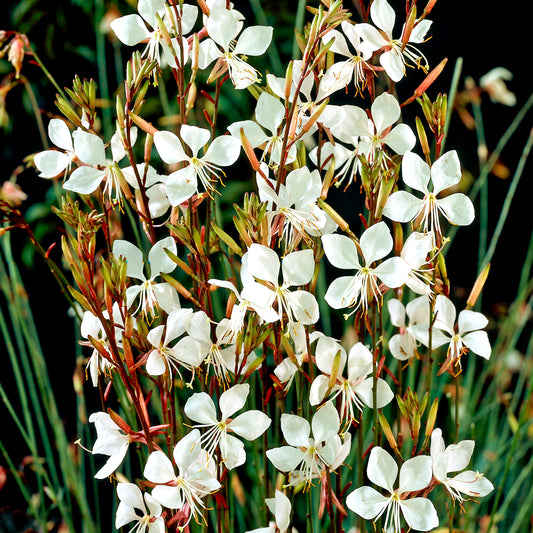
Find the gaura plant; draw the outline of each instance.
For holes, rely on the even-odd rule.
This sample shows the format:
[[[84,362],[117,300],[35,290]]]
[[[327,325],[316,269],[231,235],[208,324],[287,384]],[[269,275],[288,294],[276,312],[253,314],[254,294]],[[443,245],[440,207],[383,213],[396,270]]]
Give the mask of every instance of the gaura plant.
[[[56,99],[63,118],[51,118],[47,130],[54,147],[32,156],[39,176],[60,185],[58,215],[66,229],[61,245],[68,272],[58,277],[78,315],[90,382],[100,393],[101,409],[89,417],[97,432],[84,444],[95,457],[94,478],[113,484],[117,503],[114,526],[142,532],[185,531],[429,531],[441,526],[476,530],[475,503],[493,492],[493,484],[479,472],[467,469],[474,451],[473,439],[445,446],[459,437],[450,427],[460,425],[459,394],[454,413],[438,405],[450,380],[459,384],[471,351],[488,360],[492,354],[484,316],[470,305],[456,317],[445,260],[450,225],[468,226],[475,218],[474,204],[463,194],[449,190],[461,181],[461,163],[455,150],[444,152],[449,116],[445,95],[432,102],[428,93],[444,65],[431,69],[422,51],[429,32],[439,28],[428,19],[436,0],[422,6],[410,1],[396,12],[387,0],[360,1],[356,17],[338,0],[307,8],[311,19],[297,36],[300,52],[286,67],[285,76],[261,75],[255,62],[275,41],[276,28],[250,25],[238,6],[225,1],[138,0],[138,13],[124,14],[110,25],[125,47],[136,47],[127,64],[124,86],[117,90],[113,136],[101,133],[93,81],[79,81]],[[254,116],[224,115],[220,103],[235,91],[256,100]],[[171,89],[172,115],[162,118],[145,106],[159,84]],[[236,198],[232,220],[225,211],[231,184],[242,180],[245,165],[255,174],[244,197]],[[401,122],[402,107],[421,105],[426,124],[419,119],[415,128]],[[404,78],[414,77],[420,83],[413,96],[401,104]],[[351,203],[352,211],[344,216],[329,198],[340,197]],[[17,209],[3,204],[4,216],[17,227]],[[347,275],[325,274],[330,265]]]

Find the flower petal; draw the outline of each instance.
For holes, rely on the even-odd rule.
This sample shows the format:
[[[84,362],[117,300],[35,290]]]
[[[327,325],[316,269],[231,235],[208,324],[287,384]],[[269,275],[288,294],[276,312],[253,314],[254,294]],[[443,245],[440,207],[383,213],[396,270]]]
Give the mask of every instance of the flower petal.
[[[99,165],[106,166],[105,149],[104,144],[101,138],[94,134],[83,131],[81,128],[77,128],[72,134],[74,141],[74,149],[77,156],[83,163],[90,165]]]
[[[436,201],[439,208],[443,213],[447,220],[452,224],[462,226],[466,226],[471,224],[475,218],[475,210],[471,200],[465,195],[461,193],[456,193]]]
[[[64,120],[58,119],[51,119],[48,126],[48,134],[52,142],[58,147],[69,152],[73,152],[73,144],[71,134],[69,129],[67,125]]]
[[[338,268],[347,269],[355,269],[359,270],[361,267],[358,260],[357,248],[352,240],[346,236],[337,234],[323,235],[322,240],[325,254],[332,265]]]
[[[316,445],[320,442],[327,441],[339,433],[340,425],[340,419],[337,411],[332,402],[330,401],[320,408],[315,414],[312,419],[312,432]]]
[[[309,443],[308,442],[309,436],[310,438],[311,426],[307,420],[299,416],[285,413],[281,417],[281,428],[286,442],[292,446],[297,446],[307,447]]]
[[[238,158],[240,154],[241,145],[240,138],[238,139],[229,135],[224,135],[214,139],[204,156],[203,155],[202,160],[218,166],[228,166],[233,164]]]
[[[221,421],[225,421],[236,412],[243,408],[250,391],[250,387],[249,384],[238,384],[222,393],[219,400],[219,406],[221,413]]]
[[[390,195],[383,210],[383,215],[395,221],[404,223],[414,219],[426,201],[420,199],[408,192],[404,191],[399,191]]]
[[[167,131],[158,131],[154,133],[153,139],[157,150],[162,160],[168,164],[173,164],[189,160],[189,158],[184,151],[181,142],[177,136],[171,132]]]
[[[130,14],[116,19],[111,22],[110,25],[116,36],[121,42],[128,46],[135,46],[145,39],[149,39],[151,34],[146,27],[145,23],[139,15],[135,14]]]
[[[241,33],[237,41],[233,54],[243,54],[249,56],[258,56],[263,54],[267,49],[271,42],[273,33],[273,28],[269,26],[252,26],[244,29]]]
[[[390,454],[380,447],[375,447],[371,449],[367,470],[367,476],[373,483],[387,490],[392,494],[394,491],[393,486],[396,480],[398,472],[398,466]]]
[[[429,531],[435,528],[439,525],[439,521],[437,513],[431,501],[426,498],[410,498],[412,499],[400,500],[400,507],[404,517],[410,528],[420,531]]]
[[[404,462],[400,470],[399,481],[399,493],[409,492],[422,490],[430,484],[432,476],[432,460],[430,456],[423,455],[414,457]]]
[[[462,337],[464,343],[471,351],[484,358],[488,360],[491,354],[491,348],[487,333],[484,331],[475,331],[468,334]]]
[[[39,177],[47,178],[51,178],[55,177],[64,171],[68,166],[70,162],[70,156],[61,152],[54,150],[46,150],[35,155],[34,160],[35,165],[40,172]]]
[[[389,227],[383,222],[378,223],[369,227],[363,234],[360,239],[360,244],[366,266],[370,266],[373,262],[382,258],[392,250],[393,242]]]
[[[371,487],[364,486],[356,489],[347,496],[346,500],[346,504],[348,508],[363,518],[368,520],[372,520],[382,513],[384,509],[388,506],[389,500]]]
[[[398,102],[394,96],[388,93],[383,93],[376,98],[371,107],[372,118],[376,128],[377,136],[381,135],[382,132],[393,124],[399,119],[401,112]]]
[[[241,414],[231,421],[226,427],[238,435],[250,441],[254,440],[264,433],[271,424],[271,419],[265,414],[257,410],[252,410]]]
[[[212,399],[206,392],[200,392],[192,395],[187,401],[184,408],[185,414],[192,420],[201,424],[210,425],[218,424],[216,409]]]
[[[434,162],[431,168],[431,176],[433,184],[433,191],[434,195],[438,195],[442,191],[458,183],[461,178],[461,169],[459,159],[456,151],[452,150],[444,154]]]

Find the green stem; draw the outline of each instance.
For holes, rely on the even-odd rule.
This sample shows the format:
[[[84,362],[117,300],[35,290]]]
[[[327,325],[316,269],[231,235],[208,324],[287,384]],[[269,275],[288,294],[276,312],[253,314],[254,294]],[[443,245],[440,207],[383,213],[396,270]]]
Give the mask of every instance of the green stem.
[[[456,61],[455,65],[451,84],[447,100],[446,120],[444,130],[443,138],[441,144],[441,154],[444,150],[450,126],[452,113],[453,113],[455,98],[456,98],[457,90],[460,79],[463,63],[463,58],[459,57]]]

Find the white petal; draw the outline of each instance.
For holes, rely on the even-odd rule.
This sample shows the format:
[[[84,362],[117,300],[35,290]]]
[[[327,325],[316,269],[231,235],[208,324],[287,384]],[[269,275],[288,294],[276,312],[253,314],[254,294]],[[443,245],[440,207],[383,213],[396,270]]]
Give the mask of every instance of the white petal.
[[[119,499],[123,502],[132,507],[139,509],[145,513],[146,511],[143,498],[141,491],[135,484],[131,483],[118,483],[116,488]]]
[[[348,356],[348,379],[353,380],[366,376],[372,372],[372,365],[373,358],[371,353],[368,348],[364,346],[361,342],[358,342],[351,347]]]
[[[382,140],[383,142],[398,154],[402,155],[413,148],[416,143],[416,138],[413,132],[409,126],[405,124],[401,124],[394,127]]]
[[[309,393],[309,399],[310,405],[317,405],[321,403],[324,399],[327,391],[329,387],[329,380],[325,375],[321,374],[314,379],[311,385]]]
[[[283,446],[265,451],[267,457],[277,469],[283,472],[289,472],[295,469],[302,460],[305,454],[302,450],[289,446]]]
[[[434,311],[436,315],[435,324],[436,328],[442,329],[451,335],[454,335],[454,329],[456,314],[456,310],[454,305],[449,298],[443,295],[437,295],[435,305]]]
[[[271,282],[276,286],[278,286],[279,281],[278,281],[280,265],[278,256],[275,251],[267,247],[253,242],[248,251],[248,273],[258,279]]]
[[[395,299],[390,299],[387,303],[391,324],[399,328],[406,328],[406,314],[404,305],[399,300]]]
[[[474,497],[483,497],[490,493],[494,488],[492,483],[486,478],[483,475],[473,471],[467,471],[460,474],[451,479],[448,479],[448,484],[459,491]]]
[[[382,214],[395,221],[404,223],[414,219],[424,204],[425,201],[416,197],[410,193],[403,191],[398,191],[389,196]]]
[[[322,336],[318,339],[315,351],[316,364],[321,371],[326,374],[331,374],[335,357],[340,351],[339,371],[341,375],[346,363],[346,352],[340,345],[338,342],[331,338],[326,336]]]
[[[198,191],[197,175],[192,165],[189,165],[170,174],[167,180],[166,189],[169,202],[173,206],[177,206],[184,202],[193,196]]]
[[[136,14],[131,14],[113,20],[110,25],[119,40],[128,46],[134,46],[144,40],[149,39],[151,35],[141,17]]]
[[[304,325],[315,324],[318,320],[320,316],[318,303],[314,295],[306,291],[300,290],[290,293],[289,300],[289,304],[292,312],[297,321]]]
[[[188,125],[182,125],[181,130],[181,135],[183,140],[191,149],[194,158],[202,148],[209,142],[210,136],[210,132],[206,129]]]
[[[394,395],[389,385],[382,379],[378,378],[377,382],[376,401],[376,407],[380,409],[390,403],[394,397]],[[363,403],[369,407],[373,407],[374,403],[373,398],[373,378],[370,377],[355,387],[355,392],[363,401]]]
[[[236,36],[239,32],[240,24],[229,10],[223,9],[217,7],[211,9],[207,24],[207,31],[210,37],[226,51],[228,51],[230,43]]]
[[[170,509],[180,509],[184,503],[183,499],[181,495],[181,489],[176,486],[171,486],[159,485],[154,488],[152,492],[152,496],[163,506]]]
[[[155,29],[157,28],[157,20],[154,14],[158,13],[161,18],[163,18],[165,11],[165,4],[164,0],[139,0],[137,8],[141,16]]]
[[[405,69],[404,64],[401,53],[395,50],[391,50],[382,54],[380,58],[380,63],[392,81],[397,82],[401,80],[405,75]]]
[[[356,277],[352,276],[345,276],[335,279],[329,286],[324,298],[330,307],[337,309],[348,307],[355,304],[359,296],[361,288],[360,280]]]
[[[471,351],[484,358],[488,360],[491,354],[491,348],[487,333],[484,331],[475,331],[468,334],[462,337],[464,343]]]
[[[180,162],[190,160],[183,150],[181,142],[177,136],[171,132],[167,131],[156,131],[153,137],[154,143],[161,158],[166,164],[174,164]]]
[[[444,455],[447,465],[447,472],[457,472],[465,469],[470,462],[474,449],[475,443],[472,439],[459,442],[458,444],[452,444],[445,449]]]
[[[109,457],[104,466],[93,476],[97,479],[104,479],[112,474],[119,467],[123,460],[128,450],[129,442],[124,442],[118,452],[113,455]]]
[[[398,473],[398,466],[390,454],[380,447],[375,447],[371,449],[367,470],[368,478],[377,485],[388,490],[392,494],[394,489],[392,489]]]
[[[215,138],[210,145],[204,157],[202,157],[202,161],[206,161],[219,166],[228,166],[233,164],[238,158],[240,153],[241,145],[240,139],[238,139],[229,135],[226,135]]]
[[[54,150],[46,150],[35,155],[34,160],[35,165],[40,172],[39,176],[45,178],[51,178],[55,177],[64,171],[68,167],[70,160],[70,156],[61,152]]]
[[[464,310],[459,313],[458,322],[458,330],[460,335],[473,331],[478,330],[485,328],[488,324],[488,320],[482,313],[476,312],[469,310]]]
[[[377,26],[387,34],[391,38],[395,20],[395,14],[394,10],[386,0],[375,0],[372,4],[370,11],[372,20],[376,26]]]
[[[431,176],[433,184],[433,192],[436,196],[442,191],[458,183],[461,178],[461,171],[459,159],[456,151],[452,150],[441,156],[431,167]]]
[[[124,240],[115,240],[113,244],[112,253],[117,258],[121,257],[125,259],[127,266],[127,276],[144,281],[145,281],[144,271],[143,273],[144,265],[144,261],[142,252],[136,246],[129,242]]]
[[[198,429],[194,429],[182,438],[175,446],[173,452],[173,458],[181,473],[186,472],[189,468],[197,460],[202,452],[200,441],[200,432]]]
[[[176,268],[176,264],[169,257],[164,250],[167,249],[176,256],[177,252],[177,247],[173,237],[167,237],[155,243],[149,253],[148,259],[150,267],[151,279],[153,279],[161,273],[170,273]]]
[[[234,386],[221,394],[219,402],[219,406],[221,413],[221,421],[224,421],[238,411],[244,407],[247,398],[250,390],[249,384],[240,384]]]
[[[376,127],[377,135],[381,135],[382,132],[398,120],[401,113],[399,104],[395,97],[388,93],[383,93],[377,97],[371,107],[372,118]]]
[[[406,240],[402,249],[401,256],[409,265],[413,269],[417,269],[426,262],[428,253],[432,250],[432,238],[430,234],[424,234],[417,232],[413,232]]]
[[[250,441],[254,440],[264,433],[271,423],[271,419],[266,415],[260,411],[252,410],[244,413],[238,416],[227,425],[228,429],[230,429],[238,435]]]
[[[374,274],[386,285],[391,288],[395,288],[399,287],[405,283],[407,279],[407,277],[411,270],[408,264],[400,257],[393,257],[388,259],[373,269]]]
[[[159,350],[152,350],[150,353],[146,362],[146,369],[147,373],[153,376],[163,375],[166,371],[167,368],[166,363],[166,359]]]
[[[413,498],[400,501],[400,506],[405,519],[410,528],[420,531],[429,531],[435,528],[439,525],[439,521],[437,513],[431,501],[425,498]]]
[[[281,415],[281,428],[286,442],[292,446],[297,446],[307,447],[309,436],[310,438],[311,427],[308,421],[300,416],[285,413]]]
[[[105,150],[104,144],[101,138],[96,135],[84,131],[80,128],[77,128],[72,134],[74,141],[74,149],[77,156],[82,162],[91,165],[106,165]]]
[[[392,250],[393,242],[389,228],[384,222],[380,222],[366,229],[360,239],[360,244],[365,261],[365,265],[369,265],[375,261],[381,259]]]
[[[255,112],[255,117],[258,123],[274,134],[277,134],[277,131],[282,122],[285,115],[285,107],[277,98],[265,92],[262,92],[257,102]]]
[[[349,238],[345,236],[337,234],[323,235],[322,240],[325,254],[332,265],[338,268],[347,269],[361,269],[358,259],[357,249],[354,242]]]
[[[201,424],[213,425],[218,423],[216,409],[212,399],[207,393],[201,392],[192,395],[187,401],[184,408],[185,414],[192,420]]]
[[[267,49],[272,39],[273,28],[269,26],[252,26],[244,29],[238,39],[233,54],[243,54],[249,56],[258,56],[263,54]]]
[[[406,185],[423,193],[428,194],[428,186],[430,179],[430,169],[426,162],[419,156],[411,152],[406,152],[402,161],[402,177]]]
[[[67,125],[64,120],[58,119],[51,119],[48,126],[48,134],[52,142],[58,147],[69,152],[73,152],[73,146],[71,134],[69,129]]]
[[[256,122],[249,120],[235,122],[228,127],[229,132],[230,130],[231,135],[240,140],[240,129],[243,129],[245,137],[246,137],[253,149],[267,141],[269,138],[262,129]]]
[[[166,483],[175,479],[175,473],[174,468],[169,458],[162,451],[158,450],[151,453],[148,458],[145,466],[143,474],[145,478],[154,483]]]
[[[95,191],[103,180],[106,175],[106,172],[87,166],[83,166],[74,170],[67,181],[63,184],[63,188],[80,194],[89,194]]]
[[[346,504],[348,508],[363,518],[368,520],[372,520],[380,514],[387,507],[389,500],[374,489],[368,486],[364,486],[358,488],[349,494],[346,499]]]
[[[471,224],[475,217],[475,210],[471,200],[465,195],[461,193],[456,193],[441,199],[437,200],[438,207],[443,211],[445,216],[450,223],[461,226],[466,226]]]
[[[294,252],[286,255],[282,262],[282,269],[284,282],[290,286],[299,286],[304,285],[310,282],[314,272],[315,266],[313,251],[309,249]]]
[[[404,462],[400,470],[399,485],[399,493],[409,492],[422,490],[430,484],[432,476],[432,461],[430,456],[422,456],[416,456]]]
[[[409,42],[414,43],[423,43],[426,38],[426,35],[432,23],[433,22],[427,19],[424,19],[418,23],[411,33],[409,40]]]
[[[115,527],[118,529],[132,521],[138,521],[140,518],[132,507],[128,505],[123,502],[120,502],[117,508],[115,522]]]
[[[332,402],[328,402],[318,410],[312,419],[312,428],[313,436],[317,444],[320,442],[329,440],[334,436],[338,434],[340,427],[340,421],[338,413]]]

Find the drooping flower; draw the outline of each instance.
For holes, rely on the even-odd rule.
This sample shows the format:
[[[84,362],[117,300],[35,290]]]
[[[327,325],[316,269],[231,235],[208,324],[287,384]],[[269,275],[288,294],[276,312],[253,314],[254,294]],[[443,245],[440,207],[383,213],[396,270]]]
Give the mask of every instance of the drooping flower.
[[[93,476],[98,479],[104,479],[112,474],[121,464],[128,450],[129,444],[131,440],[130,436],[122,432],[121,428],[113,421],[108,413],[98,412],[90,415],[89,422],[94,423],[97,433],[97,439],[94,444],[92,454],[101,454],[109,456],[104,466]]]
[[[431,167],[417,155],[411,152],[405,154],[402,163],[402,178],[406,185],[425,194],[422,199],[406,191],[395,192],[388,199],[382,214],[398,222],[405,222],[412,221],[415,229],[421,228],[424,233],[431,233],[435,244],[439,246],[442,242],[442,233],[440,225],[440,214],[444,215],[449,223],[464,226],[468,225],[474,220],[475,214],[474,207],[470,199],[462,193],[455,193],[443,198],[436,198],[440,193],[450,187],[459,183],[461,176],[460,163],[456,151],[449,151],[436,160]],[[429,188],[430,179],[433,185],[431,192]]]
[[[207,192],[214,190],[213,182],[220,178],[221,167],[232,165],[238,158],[240,151],[240,141],[228,135],[221,136],[214,139],[202,157],[198,156],[199,151],[209,142],[211,135],[209,130],[184,124],[181,128],[181,137],[184,143],[190,148],[191,156],[186,153],[179,138],[170,131],[159,131],[154,133],[154,142],[159,154],[165,163],[170,164],[183,163],[188,162],[186,166],[170,174],[167,179],[166,184],[167,195],[171,205],[176,206],[192,197],[198,190],[198,178]]]
[[[405,75],[405,66],[416,66],[426,71],[429,67],[427,60],[423,54],[410,43],[423,43],[432,22],[426,19],[417,21],[409,36],[408,40],[403,38],[398,39],[394,39],[392,35],[396,18],[394,10],[386,0],[374,0],[370,9],[370,15],[373,23],[378,27],[381,32],[368,23],[359,24],[358,26],[363,42],[361,46],[364,50],[368,49],[372,52],[385,46],[385,50],[380,56],[380,64],[394,83],[400,81]]]
[[[221,414],[219,421],[214,402],[208,394],[203,392],[193,394],[187,401],[184,408],[185,414],[192,420],[198,423],[195,428],[208,428],[207,432],[203,434],[199,442],[206,445],[206,450],[209,458],[213,458],[219,446],[221,456],[220,461],[230,470],[241,465],[246,461],[246,454],[244,450],[244,443],[229,433],[234,433],[248,440],[254,440],[264,433],[270,425],[271,421],[269,417],[259,410],[250,410],[243,413],[234,418],[230,418],[236,412],[244,407],[250,388],[249,384],[238,384],[222,393],[219,400],[219,407]]]
[[[467,440],[445,447],[445,443],[443,438],[441,429],[437,428],[433,430],[431,437],[431,453],[433,469],[433,474],[436,480],[444,485],[454,500],[458,500],[461,503],[465,500],[461,493],[476,497],[483,497],[490,493],[494,488],[491,482],[481,474],[479,472],[469,471],[462,472],[452,478],[448,477],[448,473],[453,472],[458,472],[465,469],[468,465],[471,459],[475,444],[474,440]]]
[[[511,81],[514,75],[508,70],[502,67],[498,67],[491,70],[480,78],[479,83],[481,88],[487,92],[492,102],[499,103],[509,106],[514,106],[516,103],[516,95],[507,88],[505,81]]]
[[[186,511],[188,506],[188,517],[181,527],[185,527],[193,517],[198,522],[205,507],[202,498],[218,490],[221,486],[215,475],[214,464],[206,459],[206,452],[202,449],[200,441],[200,432],[194,429],[176,444],[173,451],[173,458],[178,471],[177,476],[174,466],[169,458],[161,450],[153,451],[149,456],[144,469],[144,477],[149,481],[157,484],[152,493],[152,497],[164,507]]]
[[[277,469],[283,472],[287,472],[289,476],[289,485],[295,486],[302,483],[311,484],[313,479],[319,478],[325,473],[325,469],[332,466],[337,458],[340,421],[338,413],[331,402],[327,402],[314,415],[310,424],[305,418],[295,415],[283,413],[281,417],[281,427],[284,438],[288,445],[267,450],[266,454],[268,458]],[[313,436],[311,438],[311,428]]]
[[[430,456],[420,456],[414,457],[404,462],[399,472],[399,488],[393,489],[398,475],[398,466],[390,454],[380,447],[375,447],[371,450],[367,470],[367,476],[372,483],[388,491],[389,496],[384,496],[373,488],[368,486],[359,487],[348,495],[346,501],[347,507],[363,518],[369,520],[376,520],[385,514],[384,528],[387,532],[396,533],[401,533],[401,514],[410,528],[419,531],[429,531],[438,526],[439,522],[435,508],[429,499],[421,497],[408,497],[408,493],[422,490],[430,484],[432,477],[432,462]]]
[[[143,493],[134,483],[117,483],[117,494],[120,501],[116,512],[115,527],[119,529],[131,522],[138,522],[130,531],[138,533],[165,533],[165,523],[162,515],[162,507],[149,493]],[[139,516],[137,510],[141,512],[143,516]]]
[[[345,269],[356,269],[355,275],[337,278],[330,285],[324,298],[332,308],[338,309],[350,307],[354,307],[354,312],[361,308],[364,312],[368,309],[369,299],[380,299],[382,294],[378,283],[378,279],[391,288],[397,288],[404,284],[410,269],[406,262],[399,257],[391,257],[375,267],[370,266],[384,257],[392,250],[393,242],[390,230],[384,222],[379,222],[366,230],[361,237],[360,245],[364,261],[364,267],[359,262],[357,249],[355,243],[349,238],[340,234],[323,235],[322,239],[325,255],[334,267]]]
[[[209,66],[214,60],[218,60],[208,82],[217,77],[227,68],[230,77],[236,89],[243,89],[257,82],[259,78],[258,72],[239,56],[258,56],[264,53],[270,44],[272,38],[273,28],[265,26],[255,26],[249,27],[240,32],[242,25],[229,10],[214,6],[210,11],[206,26],[209,37],[200,43],[198,62],[199,68],[203,70]]]

